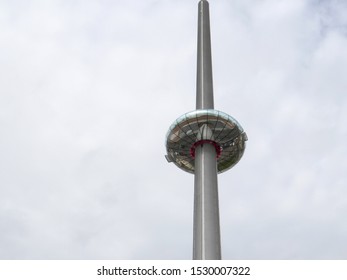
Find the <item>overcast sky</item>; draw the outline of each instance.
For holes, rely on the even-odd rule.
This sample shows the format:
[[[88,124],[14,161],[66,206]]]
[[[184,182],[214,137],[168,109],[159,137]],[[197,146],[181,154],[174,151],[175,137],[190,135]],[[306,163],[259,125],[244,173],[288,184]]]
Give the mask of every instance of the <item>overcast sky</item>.
[[[40,1],[0,0],[0,259],[192,259],[193,177],[165,161],[165,135],[170,125],[181,115],[195,109],[197,1],[191,0],[121,0],[73,0]],[[246,131],[249,139],[244,156],[236,167],[219,176],[222,253],[224,259],[347,259],[347,245],[347,2],[343,0],[263,0],[210,0],[215,102],[215,108],[235,117]]]

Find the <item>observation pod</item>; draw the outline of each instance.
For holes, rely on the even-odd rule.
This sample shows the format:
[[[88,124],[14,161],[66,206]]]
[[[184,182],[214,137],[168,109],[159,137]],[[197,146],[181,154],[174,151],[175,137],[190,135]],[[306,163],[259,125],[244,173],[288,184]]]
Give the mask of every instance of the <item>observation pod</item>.
[[[226,113],[212,109],[202,109],[187,113],[178,118],[169,128],[166,139],[166,148],[167,152],[166,159],[170,162],[172,162],[181,169],[187,172],[194,174],[195,168],[195,149],[199,146],[205,144],[210,144],[214,146],[216,151],[217,172],[221,173],[233,167],[241,158],[245,149],[245,141],[247,141],[247,136],[243,129],[237,121]]]

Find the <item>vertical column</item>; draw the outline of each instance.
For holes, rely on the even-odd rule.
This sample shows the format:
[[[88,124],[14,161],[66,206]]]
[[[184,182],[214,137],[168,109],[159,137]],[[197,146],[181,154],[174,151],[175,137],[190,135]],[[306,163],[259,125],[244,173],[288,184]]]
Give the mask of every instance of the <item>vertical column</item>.
[[[196,148],[195,153],[195,168],[194,191],[194,217],[193,240],[193,259],[197,260],[212,259],[221,259],[220,229],[219,218],[218,188],[217,177],[217,171],[216,152],[213,145],[206,143]],[[197,82],[196,105],[196,109],[214,109],[213,96],[212,62],[211,55],[210,25],[209,20],[209,5],[207,1],[201,0],[198,8],[199,12],[198,17],[198,45],[197,68]]]
[[[213,92],[212,64],[211,53],[210,25],[209,12],[209,3],[203,0],[199,2],[198,9],[198,31],[197,54],[197,68],[196,105],[196,109],[214,109]]]

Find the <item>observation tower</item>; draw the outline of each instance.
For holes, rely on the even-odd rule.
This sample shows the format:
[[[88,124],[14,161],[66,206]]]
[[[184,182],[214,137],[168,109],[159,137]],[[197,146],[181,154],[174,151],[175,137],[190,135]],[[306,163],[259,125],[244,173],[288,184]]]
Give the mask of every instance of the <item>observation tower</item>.
[[[194,174],[194,211],[193,242],[193,259],[202,260],[216,260],[221,259],[221,250],[218,191],[217,174],[224,172],[236,165],[244,153],[247,136],[240,124],[232,117],[225,113],[214,109],[212,67],[209,10],[209,3],[205,0],[201,0],[198,5],[198,31],[197,54],[196,110],[187,113],[178,118],[169,128],[166,138],[166,148],[167,152],[166,159],[184,171]]]

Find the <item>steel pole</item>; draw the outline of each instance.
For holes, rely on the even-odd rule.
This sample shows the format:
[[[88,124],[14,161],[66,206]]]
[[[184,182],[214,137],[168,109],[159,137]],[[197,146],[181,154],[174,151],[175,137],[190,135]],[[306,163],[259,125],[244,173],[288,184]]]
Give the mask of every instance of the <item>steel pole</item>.
[[[221,259],[221,252],[220,231],[219,214],[218,191],[216,154],[215,146],[206,143],[197,147],[195,151],[195,167],[194,190],[194,217],[193,240],[193,260],[205,260],[210,259],[214,260]],[[198,17],[198,45],[197,68],[197,82],[196,105],[196,109],[214,109],[213,96],[212,62],[211,55],[210,25],[209,18],[209,5],[207,1],[201,0],[198,7],[199,12]]]
[[[198,9],[198,31],[197,54],[197,80],[196,91],[196,109],[214,109],[213,90],[212,65],[211,52],[210,26],[209,11],[209,3],[203,0],[199,2]]]

